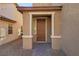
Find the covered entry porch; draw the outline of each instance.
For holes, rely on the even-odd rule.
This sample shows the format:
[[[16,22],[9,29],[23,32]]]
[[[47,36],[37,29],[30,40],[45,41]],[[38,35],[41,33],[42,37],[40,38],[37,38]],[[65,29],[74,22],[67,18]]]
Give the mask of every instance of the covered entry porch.
[[[33,43],[42,43],[40,44],[44,43],[48,43],[48,39],[49,41],[51,43],[51,48],[54,49],[60,49],[61,48],[60,44],[61,32],[60,27],[61,29],[61,7],[60,6],[58,7],[45,7],[43,8],[39,7],[41,8],[35,7],[31,7],[33,8],[23,7],[25,8],[21,7],[17,8],[23,13],[23,37],[22,35],[23,39],[23,48],[26,49],[32,49],[33,47]],[[50,21],[50,26],[48,26],[49,27],[51,28],[47,28],[47,27],[48,17],[51,19],[49,19]],[[50,29],[50,32],[49,32],[47,32],[47,29]],[[49,37],[50,39],[50,40],[47,38]],[[49,35],[48,37],[48,33],[49,33]]]

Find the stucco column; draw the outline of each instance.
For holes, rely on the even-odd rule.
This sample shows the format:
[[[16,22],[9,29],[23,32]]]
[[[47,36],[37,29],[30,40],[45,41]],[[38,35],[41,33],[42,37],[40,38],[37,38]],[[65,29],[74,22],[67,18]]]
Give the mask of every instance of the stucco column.
[[[32,16],[27,12],[23,12],[23,34],[22,39],[23,37],[23,48],[26,49],[32,49]]]
[[[51,36],[52,48],[52,49],[59,50],[60,48],[60,42],[61,44],[60,40],[61,36],[57,35],[55,35],[55,29],[56,31],[55,26],[55,12],[54,14],[53,12],[51,21],[52,29],[51,27],[52,32]],[[56,21],[56,23],[57,23],[57,22]]]

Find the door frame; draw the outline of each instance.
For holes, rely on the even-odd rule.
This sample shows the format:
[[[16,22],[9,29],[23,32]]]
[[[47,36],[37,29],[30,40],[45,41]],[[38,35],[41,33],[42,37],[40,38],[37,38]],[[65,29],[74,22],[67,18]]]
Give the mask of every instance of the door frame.
[[[34,42],[39,43],[47,43],[47,17],[37,17],[36,16],[35,21],[36,33],[37,36],[37,19],[41,19],[39,18],[44,19],[45,19],[45,41],[37,41],[37,37],[36,36],[36,41]]]

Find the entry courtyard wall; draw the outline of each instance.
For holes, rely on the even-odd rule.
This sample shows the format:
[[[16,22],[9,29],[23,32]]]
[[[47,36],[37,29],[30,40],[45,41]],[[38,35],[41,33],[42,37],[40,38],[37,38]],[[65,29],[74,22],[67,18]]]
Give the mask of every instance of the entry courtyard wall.
[[[18,34],[19,31],[17,30],[21,29],[21,27],[23,23],[21,22],[23,22],[22,15],[17,9],[16,6],[16,4],[12,3],[8,4],[10,3],[0,3],[0,16],[2,16],[11,20],[15,21],[17,22],[13,23],[6,21],[2,21],[0,18],[0,31],[1,29],[2,28],[6,29],[5,30],[5,35],[6,35],[4,39],[2,41],[0,37],[0,45],[10,42],[17,39],[19,35],[18,36],[19,32]],[[8,28],[9,24],[12,24],[12,31],[13,33],[12,34],[8,34]],[[1,33],[2,32],[0,32],[0,33]]]
[[[73,4],[63,4],[62,13],[62,46],[63,52],[64,50],[66,54],[69,55],[78,55],[79,57],[79,4],[75,4],[71,3]]]

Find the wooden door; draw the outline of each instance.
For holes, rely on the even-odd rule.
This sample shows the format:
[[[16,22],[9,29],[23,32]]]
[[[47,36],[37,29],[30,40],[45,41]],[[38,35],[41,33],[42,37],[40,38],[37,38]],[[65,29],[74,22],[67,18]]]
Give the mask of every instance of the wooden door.
[[[45,41],[45,19],[37,19],[37,41]]]

